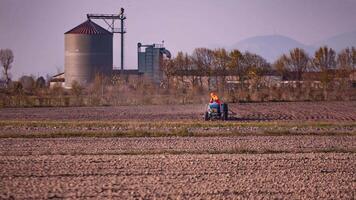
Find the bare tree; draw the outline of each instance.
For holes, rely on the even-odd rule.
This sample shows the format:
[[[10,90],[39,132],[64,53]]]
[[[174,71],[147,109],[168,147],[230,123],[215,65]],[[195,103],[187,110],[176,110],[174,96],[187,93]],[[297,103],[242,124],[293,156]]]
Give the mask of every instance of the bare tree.
[[[334,69],[336,66],[336,52],[331,48],[326,47],[328,46],[323,46],[325,47],[320,47],[315,53],[314,59],[313,60],[313,64],[318,70],[322,71],[326,71],[332,69]]]
[[[256,54],[251,53],[249,52],[245,52],[242,57],[241,62],[241,67],[243,67],[247,73],[249,73],[253,72],[258,74],[259,75],[270,70],[270,66],[264,58]]]
[[[339,69],[352,69],[354,67],[353,54],[352,49],[348,48],[346,48],[339,53],[337,57],[337,65]]]
[[[250,52],[245,52],[241,60],[241,64],[244,69],[245,69],[246,77],[248,77],[250,81],[249,82],[251,89],[255,90],[259,90],[260,86],[261,76],[267,72],[270,71],[270,66],[264,58],[256,54],[248,53]]]
[[[230,60],[229,60],[230,58],[228,53],[223,47],[222,49],[218,49],[214,50],[214,64],[215,70],[216,70],[223,73],[224,72],[228,69]]]
[[[353,54],[352,49],[348,48],[344,48],[341,52],[340,51],[337,57],[337,65],[338,69],[336,74],[338,78],[337,80],[339,84],[335,85],[339,87],[333,92],[336,92],[336,96],[340,97],[343,99],[346,97],[347,91],[350,85],[349,83],[350,77],[351,79],[350,75],[354,67],[353,58]]]
[[[10,68],[11,70],[11,65],[14,60],[14,56],[12,50],[10,49],[1,49],[0,52],[0,61],[3,67],[3,71],[5,78],[5,79],[7,86],[10,80],[9,73]]]
[[[336,52],[331,48],[329,48],[326,46],[322,47],[320,47],[315,53],[314,59],[313,60],[313,64],[316,69],[320,71],[320,77],[321,81],[325,84],[328,84],[331,80],[332,78],[329,73],[331,69],[335,69],[336,65]]]
[[[288,59],[286,55],[284,53],[280,58],[279,57],[273,65],[275,69],[280,76],[282,76],[282,78],[283,80],[287,78],[288,74],[288,70],[286,66],[286,63]]]
[[[217,89],[219,90],[220,89],[219,85],[220,86],[218,79],[219,75],[221,78],[221,89],[224,90],[225,86],[227,72],[230,60],[230,58],[228,52],[223,48],[221,49],[216,49],[214,52],[214,72],[216,80]]]
[[[161,70],[163,71],[166,81],[167,90],[168,89],[170,89],[170,85],[171,79],[175,72],[176,71],[175,66],[174,59],[162,59],[161,61],[162,65],[161,66]]]
[[[244,69],[242,65],[240,63],[243,55],[242,54],[239,50],[232,50],[229,54],[230,60],[229,58],[228,68],[233,72],[237,73],[239,77],[240,81],[241,80],[243,79]]]
[[[346,48],[339,52],[339,53],[337,57],[337,61],[338,73],[337,72],[338,77],[343,79],[348,77],[352,71],[353,70],[355,69],[356,65],[355,60],[356,62],[355,57],[356,53],[354,48]]]
[[[296,49],[291,50],[288,55],[283,55],[277,62],[280,66],[278,67],[283,68],[285,68],[282,70],[287,70],[295,74],[295,78],[299,81],[303,80],[302,79],[302,75],[307,71],[308,71],[309,63],[310,60],[308,55],[307,54],[304,50],[299,48],[294,48]]]
[[[176,70],[176,74],[177,72],[180,77],[180,80],[183,87],[184,87],[184,75],[188,68],[187,63],[188,62],[187,59],[188,55],[183,53],[184,52],[178,52],[178,53],[175,59],[174,60],[174,67]]]
[[[203,75],[207,75],[208,77],[208,88],[210,91],[210,78],[211,70],[214,60],[214,53],[212,50],[205,48],[198,48],[194,50],[192,56],[192,60],[196,66],[198,70],[202,74],[199,78],[200,85],[203,86],[202,80],[201,76]]]
[[[246,69],[244,65],[242,63],[243,55],[239,50],[235,49],[236,50],[232,50],[229,55],[230,57],[229,65],[229,69],[237,75],[242,86],[244,85],[244,82],[246,78]]]
[[[322,47],[320,47],[315,53],[314,59],[313,60],[313,64],[315,67],[320,73],[320,79],[323,85],[323,92],[324,100],[327,100],[329,97],[329,88],[330,84],[329,84],[333,79],[333,73],[331,73],[331,70],[336,68],[336,52],[331,48],[329,48],[326,46]]]
[[[198,69],[192,57],[187,54],[186,54],[184,58],[184,61],[186,68],[187,71],[190,71],[190,73],[187,77],[190,82],[190,84],[194,90],[195,89],[197,88],[197,83],[199,79],[199,74],[197,72]]]

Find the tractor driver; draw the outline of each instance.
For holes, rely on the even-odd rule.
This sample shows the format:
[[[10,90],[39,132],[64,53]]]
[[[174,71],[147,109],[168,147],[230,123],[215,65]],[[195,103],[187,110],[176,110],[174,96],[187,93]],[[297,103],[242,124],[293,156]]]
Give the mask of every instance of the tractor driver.
[[[216,103],[220,105],[221,104],[219,98],[216,94],[212,92],[211,94],[210,92],[211,100],[210,98],[210,103],[216,102]]]

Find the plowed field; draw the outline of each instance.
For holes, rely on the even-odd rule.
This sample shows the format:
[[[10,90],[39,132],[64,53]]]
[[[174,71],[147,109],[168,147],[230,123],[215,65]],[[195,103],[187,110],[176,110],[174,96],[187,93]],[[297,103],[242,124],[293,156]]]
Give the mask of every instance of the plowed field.
[[[283,102],[281,103],[260,103],[228,104],[231,111],[229,121],[203,121],[202,117],[206,105],[162,105],[140,106],[102,107],[36,108],[12,108],[0,109],[0,199],[356,199],[356,102]]]
[[[274,199],[351,199],[355,197],[356,161],[354,150],[355,137],[333,136],[283,136],[252,137],[205,138],[108,138],[98,139],[92,138],[42,139],[3,139],[0,143],[2,147],[0,151],[0,198],[31,199],[60,199],[65,198],[98,199],[218,199],[222,198],[233,199],[259,199],[263,198]]]
[[[86,107],[42,108],[11,108],[1,109],[0,116],[0,120],[90,120],[109,120],[113,121],[126,120],[146,121],[159,120],[170,121],[183,120],[187,121],[196,120],[201,120],[205,109],[205,105],[155,105],[151,106],[131,106],[109,107]],[[348,121],[356,121],[356,101],[350,102],[282,102],[229,104],[230,110],[232,111],[230,120],[247,121],[278,121],[282,120],[297,121]]]

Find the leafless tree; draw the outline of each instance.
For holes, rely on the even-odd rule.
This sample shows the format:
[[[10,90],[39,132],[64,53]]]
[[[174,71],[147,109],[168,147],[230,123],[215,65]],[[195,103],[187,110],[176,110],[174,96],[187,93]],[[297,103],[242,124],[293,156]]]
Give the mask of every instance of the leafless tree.
[[[214,72],[216,80],[217,89],[219,90],[220,89],[224,90],[224,88],[226,80],[225,75],[227,75],[230,59],[228,52],[225,49],[221,48],[223,49],[218,49],[214,50]],[[221,87],[219,87],[220,85],[218,79],[220,75],[221,79]]]
[[[230,70],[235,73],[238,74],[239,80],[243,80],[244,74],[245,74],[243,66],[241,64],[240,65],[243,54],[238,50],[232,50],[229,54],[230,59],[229,60],[228,66],[229,70]]]
[[[183,87],[184,87],[184,74],[185,72],[188,68],[187,63],[188,65],[188,55],[183,53],[184,52],[178,52],[178,53],[175,59],[174,60],[174,67],[176,71],[180,77],[180,80]]]
[[[161,64],[161,69],[163,72],[166,80],[165,80],[167,88],[168,89],[170,89],[170,85],[171,79],[174,74],[176,70],[174,61],[176,60],[172,59],[167,59],[163,58],[161,61],[162,65]]]
[[[283,55],[277,62],[280,66],[279,67],[289,71],[295,74],[295,78],[299,81],[301,81],[303,73],[304,73],[309,70],[308,69],[310,65],[309,60],[310,62],[310,59],[306,52],[302,49],[298,48],[296,48],[292,50],[287,55]]]
[[[279,58],[277,59],[273,65],[275,69],[280,76],[282,76],[282,79],[286,79],[288,75],[288,70],[285,63],[286,63],[288,59],[286,55],[284,54]]]
[[[336,52],[331,48],[326,47],[328,46],[323,46],[325,47],[320,47],[315,53],[314,59],[313,60],[313,64],[318,70],[322,71],[326,71],[332,69],[334,69],[336,66]]]
[[[350,86],[350,75],[355,65],[354,66],[353,59],[353,54],[352,49],[348,48],[344,48],[337,56],[337,65],[338,69],[336,74],[338,78],[337,80],[338,84],[335,85],[339,87],[333,91],[337,94],[337,96],[343,99],[346,97],[347,91]]]
[[[192,56],[192,60],[196,66],[199,72],[200,70],[201,74],[202,75],[208,75],[208,88],[210,91],[210,78],[211,70],[214,60],[214,53],[212,50],[205,48],[198,48],[194,50]],[[202,79],[200,75],[199,79],[200,85],[203,86]]]
[[[255,90],[259,90],[260,86],[260,83],[262,75],[269,71],[270,71],[270,66],[264,58],[256,54],[245,52],[241,60],[241,64],[244,69],[245,69],[246,77],[250,80],[249,83],[251,87],[251,89]]]
[[[323,46],[325,47],[320,47],[315,53],[315,55],[313,61],[313,65],[319,72],[320,70],[320,77],[321,81],[325,84],[328,84],[332,79],[330,72],[330,70],[335,69],[336,65],[336,52],[331,48],[326,47],[328,46]]]
[[[251,74],[252,72],[258,75],[262,75],[261,74],[270,70],[270,67],[266,60],[262,57],[256,54],[251,53],[249,52],[245,52],[242,57],[241,62],[241,67],[243,67],[246,71],[246,72]]]
[[[10,80],[9,74],[9,70],[10,70],[12,65],[11,65],[14,60],[14,56],[12,50],[10,49],[1,49],[0,52],[0,60],[1,64],[3,67],[3,71],[5,78],[5,79],[7,86]]]
[[[193,73],[189,74],[188,79],[193,89],[196,89],[198,85],[199,75],[197,72],[198,68],[197,69],[197,64],[196,66],[192,57],[186,54],[184,59],[185,61],[186,69],[191,72]]]
[[[319,71],[320,75],[320,79],[323,85],[323,94],[324,100],[330,99],[329,98],[329,90],[330,84],[333,79],[333,75],[335,75],[330,71],[336,68],[336,52],[331,48],[329,48],[326,46],[323,47],[320,47],[315,53],[314,59],[313,60],[313,64],[315,68]]]
[[[229,52],[230,61],[228,65],[229,68],[232,69],[237,70],[237,69],[239,66],[240,61],[242,58],[242,54],[239,50],[235,49]]]
[[[229,66],[230,58],[228,53],[225,49],[221,48],[223,49],[218,49],[214,50],[214,66],[215,70],[220,71],[218,72],[222,73],[226,72]]]
[[[353,54],[352,49],[348,48],[346,48],[339,53],[337,57],[337,65],[339,69],[352,69],[354,66],[353,58]]]

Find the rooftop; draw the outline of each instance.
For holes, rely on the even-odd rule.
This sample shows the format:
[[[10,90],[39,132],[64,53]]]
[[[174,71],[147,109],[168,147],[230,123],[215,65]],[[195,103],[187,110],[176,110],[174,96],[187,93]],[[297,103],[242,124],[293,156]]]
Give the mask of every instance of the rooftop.
[[[72,29],[66,32],[65,34],[87,34],[92,35],[101,34],[112,35],[112,33],[111,32],[107,30],[90,20],[88,20],[86,21]]]

